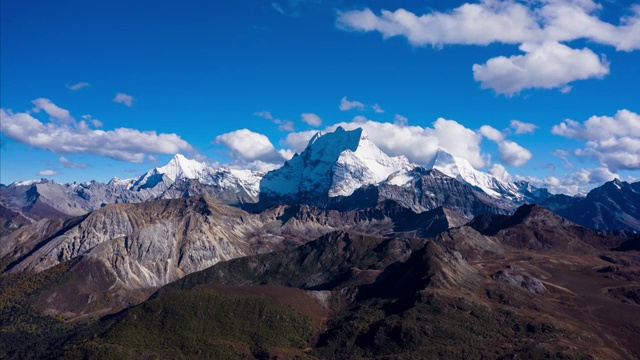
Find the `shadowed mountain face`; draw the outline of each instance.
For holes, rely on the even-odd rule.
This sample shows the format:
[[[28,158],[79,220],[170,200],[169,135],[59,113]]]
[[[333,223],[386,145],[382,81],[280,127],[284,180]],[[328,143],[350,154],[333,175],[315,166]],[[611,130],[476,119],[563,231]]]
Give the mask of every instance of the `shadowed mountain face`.
[[[392,201],[385,201],[372,208],[348,211],[324,210],[306,205],[277,206],[258,214],[251,214],[223,204],[212,198],[199,196],[187,198],[155,201],[138,204],[118,204],[108,205],[87,215],[66,220],[58,219],[43,219],[22,228],[3,238],[0,251],[6,271],[13,273],[25,271],[42,271],[63,263],[72,262],[69,272],[74,279],[49,295],[47,311],[71,317],[92,313],[97,303],[110,303],[99,311],[113,311],[141,301],[158,287],[181,278],[187,274],[204,269],[221,261],[293,247],[333,231],[349,229],[387,237],[397,235],[416,237],[433,235],[466,222],[465,218],[447,209],[440,208],[418,214]],[[73,292],[76,296],[69,298],[68,294]]]
[[[102,357],[109,348],[124,357],[146,357],[161,353],[208,351],[223,357],[249,356],[309,356],[322,358],[369,357],[534,357],[581,358],[588,355],[614,359],[634,358],[640,351],[635,339],[640,308],[635,301],[640,284],[638,251],[632,241],[588,230],[535,205],[522,206],[512,215],[489,215],[477,217],[467,225],[449,228],[465,220],[442,208],[419,214],[410,212],[390,200],[370,209],[342,212],[305,206],[278,206],[258,215],[249,214],[206,198],[193,198],[108,206],[70,226],[60,240],[54,236],[51,243],[70,241],[78,231],[93,231],[108,218],[114,230],[131,232],[115,240],[103,241],[91,251],[39,273],[36,278],[44,277],[42,289],[22,300],[30,308],[71,317],[112,312],[143,300],[154,288],[127,288],[123,285],[159,278],[197,265],[196,251],[182,251],[180,246],[202,249],[195,236],[202,233],[206,239],[227,238],[209,244],[220,255],[243,250],[246,256],[205,266],[160,288],[149,300],[115,315],[67,330],[66,346],[55,345],[55,353],[69,357]],[[1,347],[24,358],[49,342],[19,350],[4,342]],[[428,230],[431,223],[448,228],[425,239],[415,235]],[[161,232],[154,231],[151,239],[142,235],[148,227],[176,235],[166,243]],[[323,234],[313,241],[303,241],[305,226]],[[42,246],[24,259],[47,258]],[[371,235],[345,230],[335,231],[335,227],[373,230]],[[171,258],[154,263],[148,255],[173,254]],[[175,250],[154,252],[162,244],[173,244]],[[222,318],[201,328],[202,319]],[[12,269],[36,263],[27,260],[13,265]],[[279,250],[258,254],[264,245]],[[157,340],[164,332],[172,332],[162,343]],[[14,339],[20,333],[8,332],[7,339]],[[15,279],[21,272],[12,272],[6,279]],[[54,322],[46,330],[64,326]],[[21,315],[13,321],[28,321]],[[47,335],[54,345],[56,336]],[[253,316],[257,308],[262,316]]]
[[[78,342],[80,348],[92,355],[104,348],[126,349],[128,356],[144,356],[154,352],[150,345],[134,345],[121,335],[135,328],[137,333],[170,320],[176,328],[191,328],[197,314],[219,311],[205,306],[208,302],[192,302],[193,297],[217,299],[239,293],[271,299],[281,306],[287,306],[281,295],[297,289],[304,293],[290,295],[289,307],[312,324],[323,316],[322,326],[310,328],[317,335],[305,337],[300,344],[264,345],[263,352],[275,356],[284,352],[301,355],[305,347],[309,356],[323,358],[367,357],[508,358],[583,358],[589,356],[611,359],[636,358],[640,353],[636,339],[640,309],[635,300],[640,283],[638,250],[619,251],[620,245],[628,241],[582,228],[538,206],[524,206],[512,216],[489,216],[475,219],[469,225],[448,230],[430,239],[383,237],[345,231],[331,232],[299,247],[222,262],[162,287],[146,303],[99,323],[104,326],[103,335],[89,342]],[[258,349],[247,340],[236,338],[235,353],[255,353]],[[193,315],[172,316],[183,301],[193,304]],[[261,320],[239,316],[237,324],[250,323],[260,329]],[[183,339],[173,337],[167,349],[184,346]],[[224,339],[218,334],[213,339]]]
[[[558,210],[559,214],[579,224],[589,228],[600,230],[624,230],[640,232],[640,183],[635,183],[631,184],[617,180],[606,183],[600,187],[594,189],[583,199],[571,206]]]

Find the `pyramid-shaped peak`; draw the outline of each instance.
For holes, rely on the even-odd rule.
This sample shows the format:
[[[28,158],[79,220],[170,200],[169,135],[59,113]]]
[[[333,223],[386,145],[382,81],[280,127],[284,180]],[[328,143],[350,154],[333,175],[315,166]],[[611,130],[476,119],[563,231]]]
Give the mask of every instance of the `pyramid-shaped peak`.
[[[183,155],[179,153],[176,153],[170,161],[170,163],[182,164],[186,164],[196,160],[188,159]]]
[[[173,181],[180,178],[195,179],[199,177],[208,168],[206,164],[196,161],[198,160],[188,159],[181,154],[176,154],[169,162],[168,164],[162,167],[156,168],[157,173],[166,175],[170,179]]]
[[[439,165],[450,164],[455,164],[456,160],[456,159],[452,154],[441,148],[438,148],[434,156],[431,160],[427,165],[429,168],[433,168]]]
[[[409,167],[408,161],[404,156],[390,157],[377,147],[369,138],[362,128],[347,130],[342,127],[337,127],[334,132],[318,133],[310,140],[306,149],[300,154],[287,161],[283,167],[266,174],[261,183],[262,190],[267,193],[291,196],[295,194],[303,194],[307,197],[319,197],[326,196],[333,197],[350,195],[357,189],[365,185],[376,184],[386,179],[393,173]]]

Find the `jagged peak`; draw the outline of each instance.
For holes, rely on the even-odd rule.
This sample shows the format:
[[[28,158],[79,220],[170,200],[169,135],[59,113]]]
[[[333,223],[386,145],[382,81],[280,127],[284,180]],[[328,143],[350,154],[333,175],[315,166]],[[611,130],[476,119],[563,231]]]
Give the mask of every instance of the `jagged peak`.
[[[188,159],[183,155],[178,153],[164,166],[155,168],[156,173],[165,175],[174,182],[179,178],[185,178],[192,179],[196,178],[209,167],[205,164],[193,159]]]
[[[342,126],[338,126],[333,132],[318,132],[312,137],[305,151],[311,149],[311,151],[320,148],[325,148],[329,147],[339,153],[346,150],[356,151],[359,145],[361,140],[368,139],[368,137],[361,127],[353,130],[345,130]]]
[[[468,160],[460,157],[455,156],[449,152],[441,148],[438,148],[433,158],[428,162],[427,167],[431,169],[437,169],[444,173],[453,177],[455,177],[461,174],[461,172],[468,171],[477,171],[471,164]]]

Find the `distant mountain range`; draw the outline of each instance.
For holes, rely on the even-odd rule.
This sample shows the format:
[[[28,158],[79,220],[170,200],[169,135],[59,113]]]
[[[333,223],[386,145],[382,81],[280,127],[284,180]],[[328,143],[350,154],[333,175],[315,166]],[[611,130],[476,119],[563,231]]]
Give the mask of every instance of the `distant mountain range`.
[[[551,194],[545,189],[537,188],[525,182],[507,182],[473,168],[467,160],[456,157],[440,149],[426,167],[412,164],[404,157],[389,157],[373,143],[362,129],[347,131],[340,127],[333,132],[316,134],[302,153],[297,154],[278,169],[266,173],[226,168],[213,169],[205,164],[178,154],[165,166],[154,168],[137,178],[123,180],[114,178],[106,184],[94,181],[83,183],[59,184],[49,180],[16,182],[0,188],[0,215],[4,233],[39,219],[51,217],[69,218],[89,213],[107,204],[120,203],[139,203],[151,200],[179,198],[200,195],[216,198],[224,204],[237,206],[252,212],[259,212],[277,204],[306,204],[325,209],[346,210],[371,207],[384,200],[393,200],[409,209],[421,212],[444,206],[468,218],[482,214],[511,214],[523,203],[537,203],[579,224],[593,229],[608,230],[640,231],[640,211],[637,207],[640,183],[630,184],[616,180],[593,190],[585,197]]]

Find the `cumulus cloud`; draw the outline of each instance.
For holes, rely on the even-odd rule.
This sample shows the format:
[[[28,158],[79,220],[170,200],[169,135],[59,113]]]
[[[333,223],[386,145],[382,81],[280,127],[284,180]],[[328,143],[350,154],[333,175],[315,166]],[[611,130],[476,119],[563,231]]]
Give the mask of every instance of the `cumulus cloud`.
[[[86,87],[88,87],[91,85],[87,82],[80,82],[73,85],[69,86],[68,85],[68,89],[72,90],[73,91],[79,90]]]
[[[50,169],[43,169],[45,170],[41,170],[36,173],[37,176],[53,176],[58,175],[58,172],[56,170]]]
[[[33,102],[55,119],[48,122],[42,122],[26,112],[20,113],[14,113],[9,110],[0,109],[0,129],[7,138],[41,149],[45,149],[60,154],[76,154],[85,153],[99,155],[119,160],[134,162],[142,162],[146,154],[173,154],[183,151],[193,151],[191,145],[175,134],[158,134],[154,131],[141,131],[129,128],[119,128],[108,131],[93,129],[84,121],[77,122],[69,115],[67,110],[58,107],[47,99],[39,99]],[[66,121],[62,123],[54,120],[62,116]]]
[[[515,166],[520,166],[524,164],[531,159],[532,155],[530,151],[516,143],[512,141],[506,140],[498,143],[498,147],[500,154],[500,161],[508,165]]]
[[[509,182],[512,181],[512,178],[503,165],[496,163],[497,164],[493,164],[489,169],[488,172],[500,180]]]
[[[381,10],[378,15],[368,8],[360,10],[344,11],[338,13],[336,24],[338,28],[349,31],[378,32],[385,38],[400,36],[405,38],[414,46],[427,46],[440,47],[451,44],[474,45],[485,46],[494,43],[519,45],[524,54],[508,57],[501,56],[473,66],[474,78],[481,83],[483,88],[490,88],[501,94],[514,94],[528,88],[559,88],[563,93],[571,90],[569,83],[578,80],[603,77],[609,73],[609,64],[589,49],[572,49],[560,43],[581,39],[612,46],[618,51],[631,51],[640,49],[640,4],[631,5],[629,14],[619,19],[617,23],[608,23],[599,18],[602,6],[590,0],[569,1],[555,0],[514,1],[509,0],[483,0],[477,3],[466,3],[447,12],[434,11],[420,15],[401,8],[395,11]]]
[[[549,176],[542,179],[529,176],[514,176],[515,180],[528,182],[535,186],[547,188],[552,193],[561,193],[570,195],[574,195],[580,193],[585,193],[594,188],[601,185],[606,182],[619,178],[620,176],[606,168],[600,167],[599,168],[585,169],[585,168],[577,170],[574,172],[561,177],[553,176]]]
[[[353,101],[349,101],[346,96],[342,98],[340,103],[339,108],[342,111],[347,111],[355,108],[359,110],[364,110],[365,106],[362,102],[354,100]]]
[[[276,150],[267,136],[245,129],[241,129],[235,131],[217,136],[214,141],[225,146],[230,151],[230,155],[234,160],[236,165],[242,165],[256,170],[267,171],[279,166],[292,156],[291,152],[287,150]]]
[[[640,115],[628,110],[619,110],[613,117],[605,116],[593,116],[583,123],[571,119],[567,119],[552,128],[552,133],[569,138],[585,141],[584,148],[574,150],[574,155],[594,158],[599,161],[601,165],[613,172],[620,170],[640,170]]]
[[[546,89],[563,88],[572,81],[603,77],[609,73],[609,63],[589,49],[572,49],[565,45],[555,42],[546,42],[542,44],[522,44],[519,49],[526,54],[507,57],[501,56],[490,59],[483,65],[474,64],[472,68],[475,80],[480,82],[483,89],[492,89],[499,94],[513,95],[525,89],[534,88],[542,88]]]
[[[131,96],[125,93],[117,93],[115,97],[114,96],[113,101],[117,103],[121,103],[129,107],[133,105],[134,98]]]
[[[404,9],[394,11],[382,10],[379,16],[369,9],[338,12],[337,27],[346,30],[368,32],[375,31],[380,33],[386,38],[397,36],[405,37],[413,46],[431,45],[437,47],[448,44],[487,45],[494,43],[514,44],[529,43],[541,43],[547,41],[570,41],[578,39],[586,39],[613,46],[619,50],[630,51],[640,48],[640,6],[636,5],[631,8],[632,14],[621,18],[618,25],[605,22],[596,17],[601,6],[590,0],[576,1],[532,1],[524,3],[514,1],[484,0],[478,3],[466,3],[448,12],[433,12],[419,16]]]
[[[357,116],[350,122],[343,122],[327,127],[325,131],[334,131],[339,125],[348,130],[361,127],[366,131],[372,141],[385,153],[392,156],[405,155],[410,161],[420,164],[426,164],[432,159],[439,147],[456,156],[462,157],[470,161],[474,167],[485,167],[485,160],[480,147],[482,136],[472,130],[467,128],[455,121],[442,118],[437,119],[432,125],[432,127],[408,126],[391,123],[383,123]],[[289,134],[284,143],[297,152],[302,151],[310,139],[316,132],[311,131]]]
[[[504,140],[504,136],[502,132],[488,125],[483,125],[479,130],[480,134],[495,142],[499,142]]]
[[[514,133],[518,135],[523,134],[534,133],[538,126],[534,124],[530,123],[523,122],[518,120],[511,120],[510,125],[510,126],[514,131]]]
[[[500,160],[505,164],[512,166],[520,166],[526,163],[532,156],[531,152],[518,144],[505,138],[505,134],[508,130],[504,132],[496,129],[489,125],[482,125],[478,131],[479,134],[498,144],[498,150],[500,154]]]
[[[89,167],[89,164],[81,163],[74,162],[70,160],[63,156],[62,156],[57,160],[66,168],[85,168]]]
[[[300,153],[307,147],[309,140],[319,131],[313,130],[308,130],[310,131],[293,132],[287,135],[285,139],[282,144],[289,147],[294,153]]]
[[[316,127],[320,126],[322,124],[322,120],[317,114],[311,113],[302,113],[301,116],[302,121],[306,123],[311,126]]]

